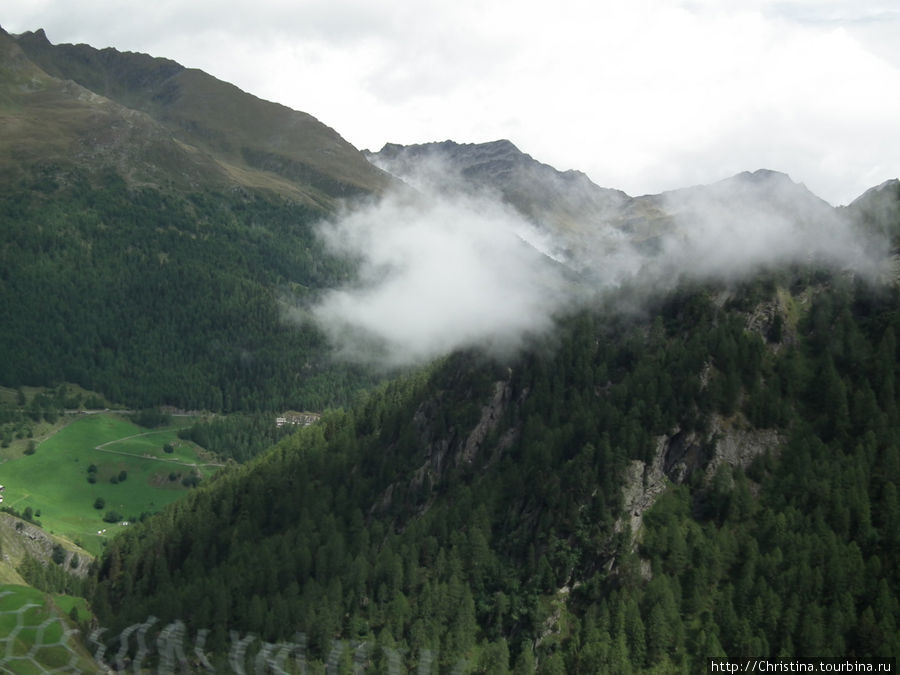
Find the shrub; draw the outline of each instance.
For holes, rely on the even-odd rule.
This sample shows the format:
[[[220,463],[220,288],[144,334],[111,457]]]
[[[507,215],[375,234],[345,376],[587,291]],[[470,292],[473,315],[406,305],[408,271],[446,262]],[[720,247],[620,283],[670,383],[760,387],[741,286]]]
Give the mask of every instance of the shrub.
[[[97,497],[95,501],[94,502],[94,508],[98,510],[102,510],[105,506],[105,499],[101,497]]]

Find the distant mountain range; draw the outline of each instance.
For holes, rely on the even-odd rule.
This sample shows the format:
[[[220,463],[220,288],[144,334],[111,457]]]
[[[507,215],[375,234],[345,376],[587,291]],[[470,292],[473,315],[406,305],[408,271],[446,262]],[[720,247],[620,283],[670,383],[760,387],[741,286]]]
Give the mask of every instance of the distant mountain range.
[[[732,198],[730,188],[742,184],[742,200],[768,204],[770,209],[796,208],[802,202],[804,212],[827,213],[831,207],[782,174],[766,170],[741,174],[710,187],[695,187],[655,196],[632,197],[619,190],[597,186],[582,171],[558,171],[522,152],[508,139],[474,145],[449,141],[406,146],[388,143],[379,152],[359,151],[332,129],[309,115],[260,99],[199,70],[187,68],[169,59],[84,45],[52,44],[42,29],[11,36],[0,28],[0,103],[3,107],[0,166],[11,172],[30,164],[61,163],[95,167],[111,165],[135,184],[166,185],[183,191],[201,187],[259,189],[327,210],[339,199],[383,192],[391,185],[391,174],[414,184],[418,181],[442,183],[444,189],[492,192],[559,238],[561,247],[575,253],[596,245],[598,225],[610,226],[637,241],[655,237],[671,226],[671,217],[709,199]],[[864,214],[873,228],[886,207],[871,207],[868,202],[896,189],[896,178],[843,210],[847,214]]]
[[[561,256],[583,271],[608,263],[609,254],[633,247],[643,256],[661,252],[672,253],[671,242],[711,228],[738,236],[751,234],[762,223],[781,222],[787,227],[819,232],[819,239],[847,228],[859,228],[860,236],[880,235],[891,240],[895,249],[900,239],[897,223],[900,212],[900,183],[896,178],[868,191],[847,207],[835,208],[783,173],[765,169],[741,173],[711,185],[690,187],[655,195],[632,197],[621,191],[599,187],[579,171],[560,171],[537,161],[507,140],[478,144],[461,144],[449,141],[405,146],[387,143],[380,151],[364,153],[373,163],[410,184],[446,195],[461,193],[498,198],[513,207],[553,239]]]

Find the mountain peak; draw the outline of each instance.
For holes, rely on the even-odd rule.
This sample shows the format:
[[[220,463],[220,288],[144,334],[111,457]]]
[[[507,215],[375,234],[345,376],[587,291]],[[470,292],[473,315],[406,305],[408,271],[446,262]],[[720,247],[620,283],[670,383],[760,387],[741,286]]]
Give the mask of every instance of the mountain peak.
[[[15,36],[18,40],[29,40],[46,43],[47,45],[51,44],[43,28],[38,28],[37,30],[24,32]]]
[[[761,168],[752,172],[748,171],[742,172],[733,177],[736,179],[752,182],[763,182],[774,181],[794,183],[788,174],[771,169]]]
[[[522,158],[532,159],[529,155],[521,152],[511,141],[504,139],[482,143],[460,143],[449,139],[438,142],[430,142],[406,145],[387,142],[378,153],[368,152],[370,156],[385,159],[392,159],[402,156],[408,158],[421,158],[425,156],[438,156],[456,163],[471,165],[487,160],[494,160],[502,158],[512,161]]]
[[[562,172],[547,164],[542,163],[520,150],[507,138],[489,142],[461,144],[451,140],[406,146],[388,143],[377,153],[367,153],[370,161],[401,179],[450,193],[457,192],[477,194],[491,193],[513,208],[539,229],[558,237],[566,249],[584,249],[584,237],[593,237],[599,225],[613,217],[630,199],[624,192],[603,188],[594,184],[583,172],[571,170]]]

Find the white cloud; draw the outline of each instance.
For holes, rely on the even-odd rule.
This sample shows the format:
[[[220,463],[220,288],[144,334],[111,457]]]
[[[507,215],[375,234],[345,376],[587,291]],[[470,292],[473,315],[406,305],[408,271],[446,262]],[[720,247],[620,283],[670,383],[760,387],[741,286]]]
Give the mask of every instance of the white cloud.
[[[506,355],[533,336],[549,332],[558,316],[628,282],[652,292],[669,290],[683,278],[739,280],[771,264],[814,262],[876,278],[884,275],[885,242],[866,239],[836,210],[782,174],[767,172],[746,173],[704,188],[680,190],[652,200],[669,215],[634,237],[614,227],[616,218],[586,230],[555,229],[549,224],[538,230],[489,191],[467,184],[432,155],[420,155],[417,160],[389,165],[418,189],[389,195],[381,201],[343,215],[320,230],[331,251],[362,263],[359,278],[352,284],[328,291],[310,312],[343,358],[391,367],[424,362],[460,348],[479,347],[490,353]],[[561,258],[569,270],[537,252],[568,251]],[[637,209],[652,209],[645,201]]]
[[[457,195],[451,198],[396,193],[369,207],[349,213],[323,228],[321,233],[333,251],[362,261],[359,278],[355,284],[328,292],[312,312],[343,358],[379,363],[387,367],[427,361],[457,348],[479,346],[492,353],[505,353],[520,346],[529,336],[543,333],[552,326],[554,315],[563,305],[561,269],[524,242],[519,233],[530,228],[521,217],[492,199]]]

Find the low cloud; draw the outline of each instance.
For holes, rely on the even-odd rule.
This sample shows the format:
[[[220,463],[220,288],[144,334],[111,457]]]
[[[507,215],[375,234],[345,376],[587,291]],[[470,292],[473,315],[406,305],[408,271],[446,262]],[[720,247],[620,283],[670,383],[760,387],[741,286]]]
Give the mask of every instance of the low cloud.
[[[329,291],[312,311],[316,321],[334,343],[341,357],[391,367],[427,361],[454,349],[479,345],[492,353],[506,353],[517,348],[531,336],[546,332],[553,325],[553,317],[566,303],[562,267],[525,240],[533,227],[508,207],[487,198],[457,195],[449,199],[410,193],[396,193],[369,207],[353,211],[321,228],[321,234],[333,252],[360,261],[357,281],[346,287]]]
[[[319,229],[331,252],[360,263],[355,282],[327,292],[312,310],[314,319],[332,341],[340,358],[391,368],[425,362],[459,348],[479,347],[492,354],[510,354],[534,336],[548,333],[559,316],[627,283],[658,291],[668,290],[685,278],[730,281],[745,278],[764,267],[792,262],[821,264],[875,277],[888,246],[868,239],[835,209],[783,174],[765,171],[740,175],[714,185],[632,200],[617,214],[589,229],[575,232],[538,227],[489,191],[468,189],[456,175],[446,176],[442,190],[439,166],[431,164],[415,175],[415,189],[395,192],[376,203],[347,212]]]
[[[745,277],[763,267],[788,263],[815,263],[838,269],[848,269],[866,276],[876,274],[879,267],[878,252],[886,250],[883,242],[873,241],[836,210],[784,174],[765,170],[739,175],[704,188],[675,191],[662,196],[661,207],[672,215],[672,228],[662,239],[660,260],[663,267],[673,268],[691,276],[728,280]]]

